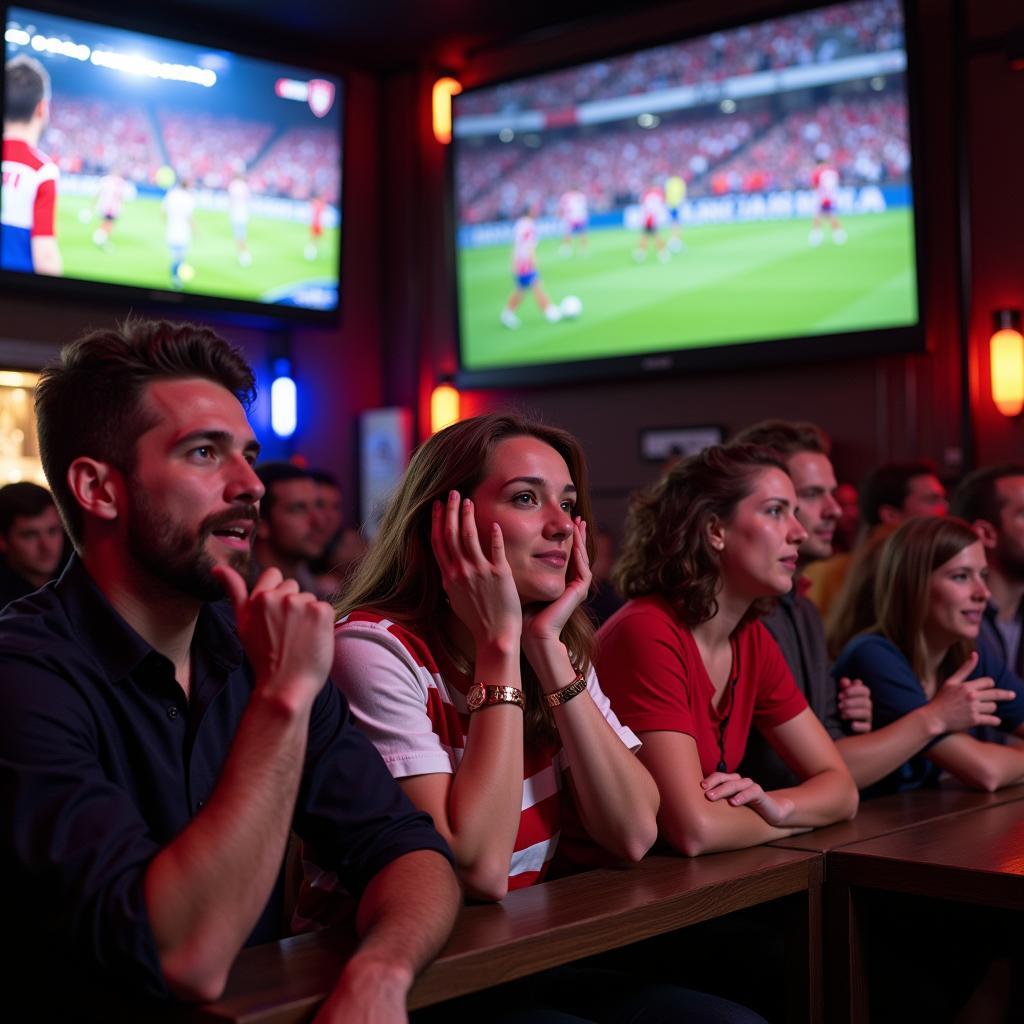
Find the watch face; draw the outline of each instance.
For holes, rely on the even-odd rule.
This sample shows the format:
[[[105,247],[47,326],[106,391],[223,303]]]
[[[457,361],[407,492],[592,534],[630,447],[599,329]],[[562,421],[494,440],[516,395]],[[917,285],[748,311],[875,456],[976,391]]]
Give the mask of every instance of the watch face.
[[[474,711],[478,709],[483,705],[485,698],[485,690],[482,685],[476,684],[469,690],[467,698],[467,706],[470,711]]]

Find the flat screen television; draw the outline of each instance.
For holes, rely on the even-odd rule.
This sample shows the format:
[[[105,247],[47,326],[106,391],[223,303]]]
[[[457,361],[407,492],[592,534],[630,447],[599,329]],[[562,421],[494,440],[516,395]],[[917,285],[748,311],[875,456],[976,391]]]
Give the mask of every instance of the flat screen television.
[[[919,234],[915,203],[904,6],[900,0],[861,0],[820,7],[534,76],[467,90],[453,99],[454,237],[461,383],[468,385],[544,382],[584,376],[754,364],[772,360],[920,349],[924,344],[918,268]]]
[[[174,297],[188,304],[330,317],[338,309],[341,219],[342,81],[335,76],[214,48],[11,5],[5,21],[5,124],[0,229],[0,275],[6,285],[43,284],[56,287],[53,277],[117,294],[127,287],[165,301]],[[40,109],[35,102],[40,68],[47,83],[48,104]]]

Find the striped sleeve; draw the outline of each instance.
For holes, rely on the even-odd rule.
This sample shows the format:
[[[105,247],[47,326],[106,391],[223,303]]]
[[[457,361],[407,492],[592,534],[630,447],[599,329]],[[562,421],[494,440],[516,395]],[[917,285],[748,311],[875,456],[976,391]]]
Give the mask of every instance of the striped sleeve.
[[[331,677],[347,698],[357,722],[374,744],[392,775],[397,779],[418,775],[439,773],[452,774],[461,755],[462,744],[443,743],[437,726],[439,717],[443,723],[455,711],[443,699],[430,672],[389,628],[388,620],[343,622],[335,630],[335,654]]]

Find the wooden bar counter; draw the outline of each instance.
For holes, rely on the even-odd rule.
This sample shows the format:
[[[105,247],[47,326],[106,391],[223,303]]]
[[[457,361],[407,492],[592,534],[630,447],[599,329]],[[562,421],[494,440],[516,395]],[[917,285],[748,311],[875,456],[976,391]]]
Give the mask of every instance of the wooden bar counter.
[[[465,907],[447,947],[416,983],[409,998],[412,1009],[460,996],[552,967],[785,896],[805,894],[806,912],[801,915],[794,951],[791,984],[806,996],[806,1006],[799,1019],[821,1020],[820,919],[821,856],[809,852],[761,847],[691,859],[654,855],[635,867],[619,870],[600,869],[516,891],[499,904]],[[177,1015],[179,1020],[274,1024],[308,1021],[334,981],[351,946],[351,938],[328,930],[242,951],[233,969],[225,996],[215,1003]]]

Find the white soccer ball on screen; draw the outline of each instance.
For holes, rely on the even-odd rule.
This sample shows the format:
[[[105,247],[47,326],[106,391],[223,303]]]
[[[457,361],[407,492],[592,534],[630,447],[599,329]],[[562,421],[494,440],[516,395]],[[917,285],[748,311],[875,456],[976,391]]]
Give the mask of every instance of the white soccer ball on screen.
[[[583,309],[582,303],[579,297],[574,295],[569,295],[562,299],[560,305],[560,309],[563,317],[571,319],[579,317],[582,313]]]

